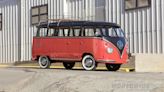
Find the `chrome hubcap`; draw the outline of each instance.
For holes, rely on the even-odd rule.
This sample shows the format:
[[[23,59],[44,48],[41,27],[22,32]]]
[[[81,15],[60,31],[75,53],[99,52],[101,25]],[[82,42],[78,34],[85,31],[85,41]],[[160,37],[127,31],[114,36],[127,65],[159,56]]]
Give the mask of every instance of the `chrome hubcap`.
[[[44,67],[47,63],[47,60],[44,58],[42,58],[41,63]]]
[[[86,67],[91,67],[93,64],[93,60],[88,58],[88,59],[85,60],[85,63]]]

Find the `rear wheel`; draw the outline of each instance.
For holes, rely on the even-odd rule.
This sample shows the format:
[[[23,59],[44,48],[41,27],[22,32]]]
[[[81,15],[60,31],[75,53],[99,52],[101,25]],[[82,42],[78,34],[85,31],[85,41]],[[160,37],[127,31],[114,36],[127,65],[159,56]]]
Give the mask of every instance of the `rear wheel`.
[[[75,63],[76,62],[63,62],[63,66],[67,69],[72,69],[74,67]]]
[[[49,68],[51,64],[50,60],[46,57],[45,56],[41,56],[41,58],[40,56],[38,62],[40,66],[40,67],[44,69]]]
[[[106,64],[107,69],[110,71],[115,71],[119,70],[119,69],[121,66],[121,64]]]
[[[90,71],[91,70],[95,70],[97,66],[97,64],[94,58],[90,55],[87,55],[83,57],[82,61],[82,65],[84,69]]]

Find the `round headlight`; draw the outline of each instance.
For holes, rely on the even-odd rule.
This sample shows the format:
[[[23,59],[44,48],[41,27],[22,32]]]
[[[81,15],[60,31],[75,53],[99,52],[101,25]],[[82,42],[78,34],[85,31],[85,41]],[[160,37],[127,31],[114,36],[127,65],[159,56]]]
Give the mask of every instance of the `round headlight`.
[[[107,48],[107,51],[109,54],[113,53],[113,48]]]

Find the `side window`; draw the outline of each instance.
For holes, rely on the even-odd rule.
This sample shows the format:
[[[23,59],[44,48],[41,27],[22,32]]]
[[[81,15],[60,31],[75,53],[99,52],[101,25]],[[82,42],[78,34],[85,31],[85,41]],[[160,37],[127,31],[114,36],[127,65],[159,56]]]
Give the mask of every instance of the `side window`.
[[[85,36],[95,36],[94,33],[94,28],[87,28],[84,30]]]
[[[81,32],[80,34],[81,30],[79,29],[74,29],[74,33],[76,37],[80,36]]]
[[[95,36],[100,37],[98,36],[102,36],[100,28],[96,28],[95,32]]]
[[[47,35],[47,28],[40,28],[39,33],[39,35],[37,36],[42,37],[46,37]]]
[[[54,30],[54,36],[58,36],[59,30],[55,29]]]
[[[59,29],[58,35],[59,37],[63,37],[64,35],[64,30],[63,29]]]
[[[107,36],[107,34],[108,34],[106,30],[108,29],[106,28],[101,28],[101,29],[103,36]]]
[[[56,36],[63,37],[67,37],[69,34],[69,29],[67,28],[63,29],[59,29],[58,32],[54,33],[59,35]]]
[[[50,28],[48,31],[48,36],[50,37],[54,36],[55,29]]]
[[[64,31],[64,36],[68,36],[69,29],[63,29]]]
[[[74,29],[70,29],[68,33],[69,38],[70,37],[73,37],[74,35]]]

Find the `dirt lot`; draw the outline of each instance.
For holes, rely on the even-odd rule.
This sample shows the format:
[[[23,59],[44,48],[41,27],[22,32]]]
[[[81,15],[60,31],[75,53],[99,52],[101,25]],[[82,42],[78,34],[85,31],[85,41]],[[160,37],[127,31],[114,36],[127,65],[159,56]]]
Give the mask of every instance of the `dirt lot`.
[[[73,70],[57,69],[41,69],[21,68],[0,68],[0,92],[164,92],[164,73],[138,73],[132,72],[128,73],[124,72],[110,72],[105,70],[97,71],[88,71],[77,69]]]

